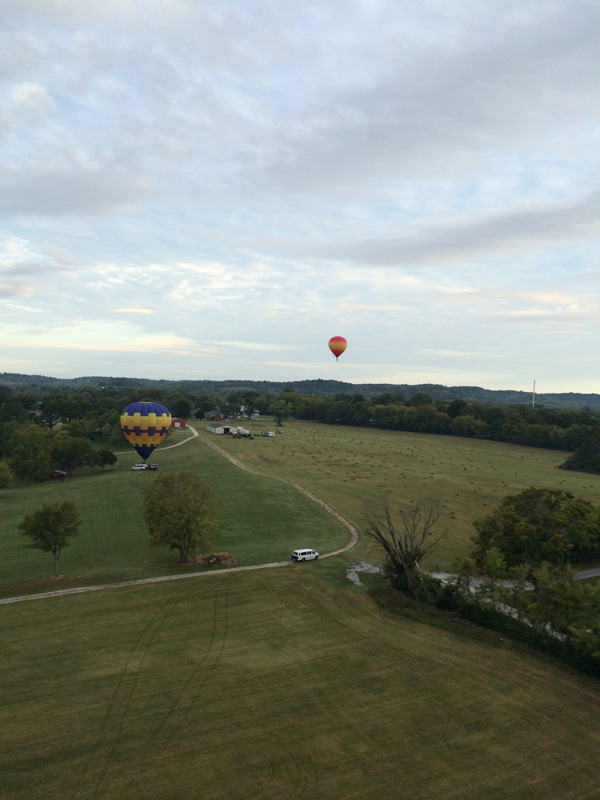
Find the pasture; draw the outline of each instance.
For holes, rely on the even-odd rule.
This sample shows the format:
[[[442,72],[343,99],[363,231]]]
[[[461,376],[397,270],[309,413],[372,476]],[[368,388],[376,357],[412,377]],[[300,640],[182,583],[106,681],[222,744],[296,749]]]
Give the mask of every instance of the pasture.
[[[151,798],[211,800],[289,798],[378,800],[392,798],[463,800],[578,800],[597,796],[597,755],[600,744],[600,690],[598,684],[491,636],[484,642],[421,624],[381,610],[363,590],[323,579],[322,572],[333,569],[333,560],[275,570],[210,575],[200,579],[26,602],[0,607],[0,630],[5,649],[0,674],[3,702],[0,708],[0,769],[3,800],[99,800]]]
[[[217,800],[286,798],[452,800],[572,800],[597,797],[596,757],[600,743],[600,684],[488,631],[480,635],[464,622],[445,629],[386,610],[345,576],[347,562],[374,555],[363,541],[353,552],[319,562],[237,573],[211,572],[198,578],[0,605],[0,634],[5,649],[0,672],[0,795],[3,800],[137,800],[143,798]],[[369,503],[404,501],[424,492],[444,501],[450,535],[438,557],[441,564],[468,550],[472,521],[505,495],[531,485],[549,485],[600,503],[598,478],[556,470],[565,454],[476,441],[288,422],[275,437],[235,441],[218,435],[209,439],[251,468],[283,480],[277,481],[241,470],[199,440],[154,453],[161,470],[196,469],[218,491],[220,528],[214,549],[231,551],[246,565],[285,559],[301,543],[326,552],[348,542],[347,528],[286,482],[301,484],[361,527]],[[3,596],[199,570],[196,564],[180,567],[169,550],[149,550],[141,510],[142,492],[157,476],[130,470],[136,455],[125,450],[112,470],[81,472],[71,483],[12,488],[1,492],[3,565],[0,587]],[[24,514],[46,501],[67,498],[77,501],[85,515],[81,535],[61,556],[62,580],[51,580],[51,556],[24,548],[14,529]],[[259,422],[249,425],[259,433],[273,423]]]
[[[330,425],[301,421],[288,421],[282,428],[275,428],[273,423],[258,421],[246,425],[258,436],[253,440],[236,440],[223,436],[215,436],[210,439],[246,465],[266,474],[288,477],[309,489],[341,512],[360,529],[370,506],[380,508],[386,498],[392,508],[423,494],[436,498],[444,504],[445,514],[439,524],[449,530],[449,536],[441,544],[430,567],[447,568],[454,556],[468,554],[473,520],[489,512],[507,495],[517,493],[530,486],[562,489],[600,506],[600,476],[561,470],[557,467],[566,459],[567,453],[472,439]],[[269,429],[278,432],[274,438],[261,437],[260,432]]]

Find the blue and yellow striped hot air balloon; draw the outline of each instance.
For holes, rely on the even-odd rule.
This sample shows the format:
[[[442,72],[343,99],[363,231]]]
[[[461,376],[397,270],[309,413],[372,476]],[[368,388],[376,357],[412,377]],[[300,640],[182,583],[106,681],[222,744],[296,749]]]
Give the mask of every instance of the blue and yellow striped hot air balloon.
[[[151,454],[164,438],[171,427],[171,416],[169,410],[160,403],[152,402],[137,402],[128,405],[121,414],[120,420],[122,429],[129,443],[133,446],[145,462]]]

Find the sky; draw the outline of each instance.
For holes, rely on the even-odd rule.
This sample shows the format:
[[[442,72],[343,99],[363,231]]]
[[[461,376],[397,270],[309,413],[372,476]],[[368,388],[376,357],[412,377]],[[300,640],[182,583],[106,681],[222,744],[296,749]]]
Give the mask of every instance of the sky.
[[[532,391],[599,393],[600,227],[600,3],[594,0],[100,0],[0,0],[0,371],[61,377],[115,376],[180,380],[339,380],[351,383],[437,384]],[[336,362],[326,343],[335,334],[347,338],[347,351]]]

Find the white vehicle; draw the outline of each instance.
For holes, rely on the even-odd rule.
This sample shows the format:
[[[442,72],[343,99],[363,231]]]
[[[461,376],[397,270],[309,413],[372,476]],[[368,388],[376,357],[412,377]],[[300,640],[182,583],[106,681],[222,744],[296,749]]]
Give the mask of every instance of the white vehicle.
[[[134,465],[131,469],[135,471],[144,470],[148,469],[148,465],[145,463],[141,463],[143,464],[138,464]]]
[[[291,556],[292,560],[297,562],[301,561],[314,560],[318,559],[319,553],[311,549],[297,549],[292,552]]]

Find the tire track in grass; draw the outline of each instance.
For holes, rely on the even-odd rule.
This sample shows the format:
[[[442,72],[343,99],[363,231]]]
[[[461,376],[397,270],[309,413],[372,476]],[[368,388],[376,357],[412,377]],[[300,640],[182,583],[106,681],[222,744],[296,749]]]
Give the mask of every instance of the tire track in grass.
[[[220,646],[211,663],[206,665],[216,639],[220,607],[218,602],[219,596],[215,591],[213,611],[213,623],[209,643],[205,654],[198,664],[192,670],[183,685],[171,707],[162,721],[150,737],[149,743],[154,741],[169,722],[178,707],[182,707],[182,719],[171,727],[168,737],[161,739],[163,743],[169,742],[181,727],[200,696],[210,676],[221,661],[227,641],[229,624],[228,619],[229,593],[231,588],[228,581],[224,594],[223,611],[224,622]],[[198,673],[207,665],[208,668],[199,683],[195,683],[196,687],[192,694],[188,694],[190,687],[196,680]],[[184,704],[183,700],[188,696],[190,700]]]
[[[215,642],[218,629],[219,607],[219,592],[216,588],[213,599],[213,607],[212,624],[208,642],[201,659],[185,680],[180,690],[162,719],[155,725],[153,730],[144,740],[144,750],[157,741],[161,746],[169,743],[181,727],[187,715],[196,701],[209,676],[220,661],[227,637],[227,614],[229,587],[227,585],[225,593],[225,630],[223,640],[217,656],[209,666],[207,674],[194,694],[192,700],[184,707],[182,720],[172,726],[167,736],[159,739],[161,733],[169,723],[177,709],[181,707],[191,685],[199,673],[205,666],[210,657]],[[110,797],[110,787],[114,785],[127,769],[127,765],[123,765],[110,774],[110,783],[104,787],[104,791],[108,791]],[[119,789],[122,796],[127,797],[127,790],[134,778],[131,778],[124,787]],[[186,594],[186,598],[200,587],[195,587]],[[103,797],[102,793],[94,796],[92,800]],[[169,614],[173,612],[173,607],[169,610]]]
[[[119,675],[118,681],[104,716],[96,741],[96,749],[104,746],[108,727],[112,719],[118,715],[120,719],[117,729],[114,734],[99,775],[94,782],[92,793],[88,795],[92,800],[101,797],[106,788],[106,780],[112,760],[118,750],[118,742],[125,726],[131,704],[138,687],[143,664],[156,638],[174,609],[198,587],[181,590],[163,606],[160,613],[153,615],[145,625],[127,656],[127,660]],[[98,763],[98,754],[90,756],[79,781],[77,793],[82,791],[90,766]],[[137,658],[137,667],[133,671],[132,666]]]

